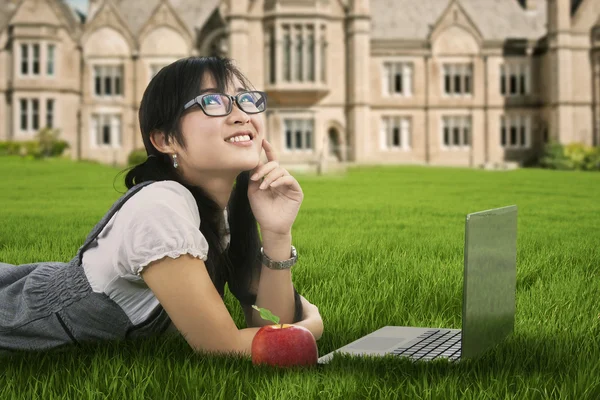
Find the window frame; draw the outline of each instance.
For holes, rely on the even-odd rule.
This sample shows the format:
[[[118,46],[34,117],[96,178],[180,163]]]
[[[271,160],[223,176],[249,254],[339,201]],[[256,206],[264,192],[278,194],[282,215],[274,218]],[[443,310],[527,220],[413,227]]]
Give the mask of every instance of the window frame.
[[[498,145],[505,150],[530,150],[532,147],[532,134],[533,118],[530,114],[519,112],[511,112],[500,115],[499,128]],[[512,140],[511,130],[514,125],[516,132],[516,137],[515,144],[512,144]],[[523,140],[525,144],[521,144]],[[504,140],[506,143],[502,144]]]
[[[57,102],[54,97],[34,96],[24,96],[15,98],[15,105],[13,113],[15,119],[13,123],[14,131],[17,136],[29,136],[37,134],[42,129],[46,127],[47,102],[48,98],[54,100],[54,105],[53,116],[54,128],[56,128],[56,118],[54,118],[56,114]],[[23,120],[26,126],[27,127],[23,128]],[[25,104],[25,109],[23,109],[23,104]]]
[[[441,94],[443,98],[471,98],[475,96],[475,88],[474,81],[475,69],[474,62],[470,61],[448,61],[441,64],[440,84]],[[465,86],[466,88],[468,83],[469,92],[465,92]],[[457,86],[459,86],[459,92],[457,92]],[[458,79],[459,84],[456,83]]]
[[[467,114],[446,114],[441,116],[440,121],[440,148],[444,151],[463,151],[470,150],[473,144],[472,142],[473,138],[473,120],[471,115]],[[459,129],[458,133],[459,141],[458,145],[453,144],[455,131],[457,125]],[[448,140],[449,144],[445,144],[446,130],[447,126],[449,135]],[[446,121],[451,121],[451,124],[446,124]],[[465,137],[466,139],[467,144],[465,144]]]
[[[56,61],[56,50],[57,48],[55,43],[42,40],[18,40],[16,42],[17,52],[14,63],[17,77],[20,79],[29,79],[52,78],[56,76],[56,72],[52,75],[47,74],[47,45],[54,45],[55,52],[54,57]],[[26,48],[27,58],[26,62],[27,70],[24,74],[22,67],[23,67],[23,49]],[[37,48],[37,59],[35,56],[34,48]],[[34,73],[34,66],[37,65],[37,73]],[[55,63],[55,70],[56,68],[56,62]]]
[[[506,59],[499,65],[499,76],[500,80],[499,87],[499,94],[504,98],[510,98],[525,97],[531,95],[531,64],[529,60],[521,58],[519,59]],[[515,94],[511,91],[513,75],[515,79]]]
[[[125,98],[125,81],[126,83],[125,74],[125,62],[121,61],[122,62],[95,62],[90,65],[91,73],[91,89],[92,97],[96,99],[119,99],[121,100]],[[104,73],[100,74],[101,80],[100,79],[101,93],[103,89],[105,93],[98,94],[96,90],[97,88],[97,80],[96,67],[103,71],[109,70],[113,72],[110,74],[111,82],[111,94],[106,94],[106,79],[108,75]],[[114,90],[116,86],[116,78],[119,74],[115,74],[115,71],[120,71],[120,94],[114,94]]]
[[[272,85],[282,84],[287,85],[321,85],[327,83],[327,31],[326,24],[320,21],[313,21],[301,19],[293,20],[277,21],[265,26],[265,82]]]
[[[313,116],[299,116],[291,115],[282,117],[282,133],[283,152],[289,154],[314,154],[315,138],[315,131],[316,121]],[[301,136],[300,140],[301,144],[300,148],[296,147],[298,129],[299,127]],[[292,126],[289,130],[291,138],[292,146],[290,149],[288,146],[288,126]],[[310,146],[305,146],[308,131],[310,132],[309,141]]]
[[[384,97],[391,98],[411,98],[414,94],[414,61],[404,60],[384,60],[382,64],[382,93]],[[395,91],[398,74],[400,77],[401,91]]]
[[[385,114],[381,116],[379,121],[380,127],[379,131],[380,150],[385,151],[398,151],[407,152],[412,151],[413,132],[413,119],[412,115],[400,114]],[[394,140],[394,129],[398,127],[399,133],[399,145],[397,146],[393,144]]]
[[[123,113],[119,111],[99,110],[101,111],[95,111],[90,114],[90,147],[94,149],[121,149],[123,146],[122,142],[123,138]],[[106,144],[100,143],[103,133],[101,127],[106,126],[101,123],[108,119],[110,130],[109,134],[110,138],[110,144]],[[115,133],[113,130],[116,125],[120,129]]]

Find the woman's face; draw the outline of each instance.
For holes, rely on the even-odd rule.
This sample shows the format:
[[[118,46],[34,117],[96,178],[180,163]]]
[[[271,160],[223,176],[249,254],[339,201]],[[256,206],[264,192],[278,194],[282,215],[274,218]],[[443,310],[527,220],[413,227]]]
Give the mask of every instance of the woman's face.
[[[262,148],[262,141],[264,137],[264,113],[254,114],[247,114],[234,103],[230,114],[223,116],[207,116],[197,103],[182,116],[181,127],[186,145],[186,149],[177,148],[178,162],[181,166],[181,171],[193,178],[194,173],[219,172],[231,172],[236,175],[243,171],[255,168],[258,164]],[[237,133],[244,133],[252,136],[250,146],[237,145],[224,140]],[[229,86],[224,93],[234,96],[243,91],[243,84],[234,76]],[[217,93],[216,85],[213,78],[209,76],[203,80],[202,91]]]

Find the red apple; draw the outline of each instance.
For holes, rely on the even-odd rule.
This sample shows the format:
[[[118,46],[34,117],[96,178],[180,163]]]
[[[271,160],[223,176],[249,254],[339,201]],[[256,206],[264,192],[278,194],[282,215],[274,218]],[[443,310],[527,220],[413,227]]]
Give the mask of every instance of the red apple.
[[[253,364],[266,364],[272,366],[288,367],[299,365],[316,365],[318,358],[318,350],[316,342],[311,332],[307,329],[301,326],[286,324],[277,324],[262,327],[256,334],[252,342],[251,352]]]

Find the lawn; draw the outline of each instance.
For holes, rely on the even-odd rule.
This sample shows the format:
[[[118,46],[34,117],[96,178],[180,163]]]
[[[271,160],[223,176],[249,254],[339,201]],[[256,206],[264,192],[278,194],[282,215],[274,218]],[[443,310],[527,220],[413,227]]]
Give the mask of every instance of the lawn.
[[[523,170],[495,172],[454,168],[384,166],[352,168],[345,177],[297,175],[306,197],[293,228],[293,242],[299,253],[299,261],[292,271],[297,291],[319,307],[326,328],[318,344],[321,356],[385,325],[461,328],[464,221],[466,213],[514,204],[519,206],[516,321],[514,334],[480,359],[451,364],[445,362],[415,363],[401,358],[369,359],[338,357],[329,364],[307,369],[279,370],[253,366],[250,359],[195,355],[181,337],[174,336],[123,343],[101,343],[58,351],[12,357],[0,361],[0,399],[271,399],[306,398],[341,399],[369,398],[452,399],[599,399],[600,389],[600,173]],[[29,161],[14,157],[0,158],[0,261],[15,264],[42,261],[70,261],[92,227],[124,191],[123,176],[117,168],[89,163],[75,163],[65,160]],[[239,328],[245,327],[242,312],[235,298],[227,291],[225,302]]]

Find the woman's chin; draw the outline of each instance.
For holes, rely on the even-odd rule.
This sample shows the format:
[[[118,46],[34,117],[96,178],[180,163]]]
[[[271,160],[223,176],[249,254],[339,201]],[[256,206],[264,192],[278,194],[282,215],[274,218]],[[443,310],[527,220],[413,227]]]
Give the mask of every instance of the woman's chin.
[[[260,161],[260,157],[257,155],[253,156],[244,157],[243,161],[241,157],[237,160],[240,167],[240,170],[244,171],[251,170],[257,167]]]

